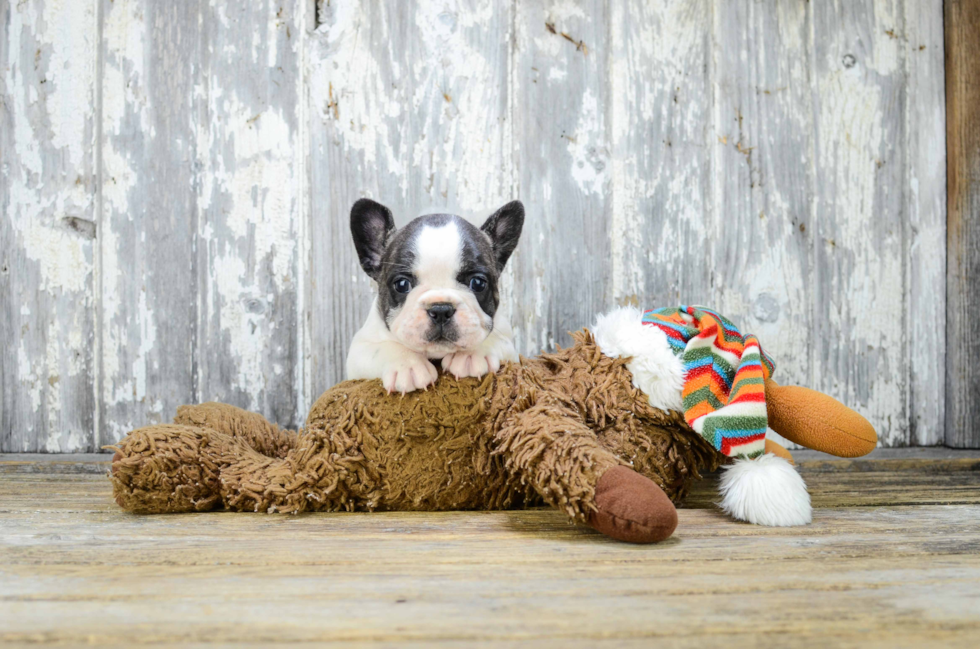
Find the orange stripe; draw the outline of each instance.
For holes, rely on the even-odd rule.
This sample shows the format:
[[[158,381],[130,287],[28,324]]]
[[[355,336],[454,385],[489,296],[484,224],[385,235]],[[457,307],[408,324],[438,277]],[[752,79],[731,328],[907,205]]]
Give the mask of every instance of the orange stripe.
[[[752,394],[764,394],[764,385],[760,384],[747,384],[737,385],[740,379],[749,378],[763,378],[760,376],[756,376],[753,374],[744,373],[737,376],[734,384],[739,386],[738,388],[731,396],[731,400],[735,400],[735,398],[741,395]]]
[[[699,417],[714,412],[714,410],[706,400],[693,406],[685,412],[685,418],[688,423],[692,422]]]
[[[685,396],[703,388],[707,386],[717,399],[722,403],[727,403],[727,395],[725,386],[720,383],[721,379],[713,372],[708,372],[698,376],[687,380],[684,385],[681,396]]]

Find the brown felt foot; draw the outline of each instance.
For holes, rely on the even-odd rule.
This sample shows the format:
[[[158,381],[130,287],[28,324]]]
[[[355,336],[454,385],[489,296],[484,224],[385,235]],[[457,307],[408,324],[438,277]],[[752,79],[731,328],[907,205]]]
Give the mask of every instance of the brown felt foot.
[[[636,543],[653,543],[667,539],[677,526],[677,514],[674,506],[661,488],[651,480],[624,466],[615,466],[604,473],[596,484],[595,499],[597,510],[590,515],[589,524],[598,531],[618,540]]]

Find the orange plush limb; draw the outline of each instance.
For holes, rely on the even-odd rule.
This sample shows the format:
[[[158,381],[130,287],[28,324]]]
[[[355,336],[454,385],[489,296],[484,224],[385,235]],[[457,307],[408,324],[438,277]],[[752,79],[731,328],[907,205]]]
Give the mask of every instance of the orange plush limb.
[[[779,456],[786,460],[791,464],[795,464],[791,454],[787,449],[778,443],[770,439],[765,439],[765,453],[770,453]]]
[[[787,439],[802,446],[841,457],[858,457],[870,453],[877,445],[877,435],[873,427],[864,417],[826,394],[798,386],[780,386],[770,379],[766,379],[765,386],[769,427]]]

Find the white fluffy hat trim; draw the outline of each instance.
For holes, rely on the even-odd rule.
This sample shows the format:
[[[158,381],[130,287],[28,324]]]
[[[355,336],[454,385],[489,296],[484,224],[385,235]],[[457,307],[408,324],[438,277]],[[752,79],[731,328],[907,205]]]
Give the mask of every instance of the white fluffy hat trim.
[[[633,376],[633,384],[647,395],[652,406],[665,410],[683,411],[681,395],[684,383],[684,370],[682,361],[673,352],[663,331],[656,327],[644,325],[642,321],[643,312],[637,307],[621,307],[599,316],[593,329],[595,339],[603,354],[610,357],[632,357],[627,366]]]

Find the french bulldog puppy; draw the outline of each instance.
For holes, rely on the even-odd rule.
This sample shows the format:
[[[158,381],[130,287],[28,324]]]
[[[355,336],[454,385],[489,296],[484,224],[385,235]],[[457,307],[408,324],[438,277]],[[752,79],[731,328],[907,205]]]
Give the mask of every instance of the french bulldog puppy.
[[[426,388],[439,377],[434,361],[457,378],[482,376],[499,368],[502,361],[518,361],[509,324],[499,311],[498,279],[517,244],[523,226],[524,210],[520,201],[512,201],[499,209],[479,228],[452,214],[424,214],[397,231],[390,210],[371,199],[360,199],[352,207],[350,221],[354,243],[363,270],[377,283],[378,293],[366,321],[353,339],[346,363],[347,379],[381,379],[387,391],[404,393]]]

